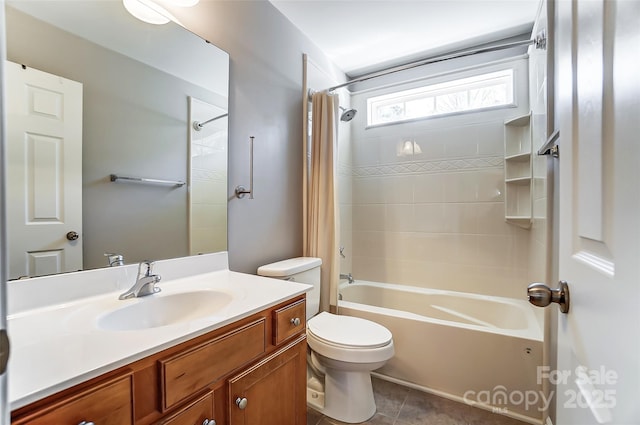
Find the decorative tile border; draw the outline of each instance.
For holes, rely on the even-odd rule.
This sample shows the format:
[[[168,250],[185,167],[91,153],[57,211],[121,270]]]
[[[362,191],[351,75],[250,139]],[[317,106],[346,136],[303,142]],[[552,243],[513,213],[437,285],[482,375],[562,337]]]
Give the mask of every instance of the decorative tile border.
[[[355,177],[365,177],[391,175],[440,173],[450,171],[474,170],[492,168],[502,168],[504,165],[504,157],[481,157],[477,158],[455,159],[448,160],[428,161],[411,162],[391,164],[383,164],[374,166],[352,167],[352,175]]]

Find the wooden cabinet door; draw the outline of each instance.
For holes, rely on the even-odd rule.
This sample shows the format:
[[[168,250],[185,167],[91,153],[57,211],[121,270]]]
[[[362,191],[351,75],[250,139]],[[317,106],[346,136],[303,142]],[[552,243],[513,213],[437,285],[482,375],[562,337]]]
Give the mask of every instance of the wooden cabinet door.
[[[229,425],[306,425],[306,335],[302,336],[293,342],[242,373],[228,380],[229,398]]]

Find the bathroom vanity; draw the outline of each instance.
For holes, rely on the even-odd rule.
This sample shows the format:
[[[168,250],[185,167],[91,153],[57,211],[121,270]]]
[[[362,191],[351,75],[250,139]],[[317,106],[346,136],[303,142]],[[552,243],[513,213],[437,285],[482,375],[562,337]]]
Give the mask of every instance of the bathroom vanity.
[[[10,365],[10,396],[13,424],[52,424],[89,425],[204,424],[306,424],[306,369],[305,292],[310,288],[306,285],[238,273],[223,269],[171,280],[159,285],[163,292],[139,299],[120,301],[115,291],[15,313],[9,317],[9,331],[14,345]],[[161,321],[146,317],[151,313],[165,316]],[[174,307],[176,303],[187,304],[188,308]],[[161,275],[162,263],[155,268]],[[211,309],[202,308],[202,304],[209,304]]]

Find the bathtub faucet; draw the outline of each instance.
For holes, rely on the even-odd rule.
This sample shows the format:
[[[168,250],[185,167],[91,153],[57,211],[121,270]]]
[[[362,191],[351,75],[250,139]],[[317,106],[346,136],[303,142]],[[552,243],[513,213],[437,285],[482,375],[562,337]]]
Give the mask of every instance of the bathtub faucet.
[[[354,280],[351,273],[347,274],[341,274],[339,275],[339,279],[347,279],[348,283],[350,284],[354,282]]]

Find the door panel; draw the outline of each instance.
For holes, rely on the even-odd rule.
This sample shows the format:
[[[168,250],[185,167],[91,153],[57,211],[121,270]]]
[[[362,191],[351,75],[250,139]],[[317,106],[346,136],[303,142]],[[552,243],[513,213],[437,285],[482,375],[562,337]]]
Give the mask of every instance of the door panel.
[[[267,425],[298,424],[306,424],[306,337],[300,337],[294,342],[237,376],[231,378],[228,383],[229,405],[229,425],[252,425],[256,424]]]
[[[66,235],[70,230],[82,235],[82,84],[6,61],[7,73],[7,145],[8,164],[7,187],[8,201],[9,277],[36,276],[82,269],[82,239],[68,240]]]
[[[559,199],[559,278],[570,283],[571,305],[569,314],[561,314],[558,320],[558,357],[557,370],[541,376],[557,386],[557,425],[606,423],[623,424],[639,423],[640,411],[636,399],[640,389],[640,335],[636,325],[640,322],[638,303],[640,296],[640,192],[637,185],[640,180],[640,87],[637,76],[640,72],[637,57],[640,47],[640,2],[591,0],[574,2],[556,1],[557,44],[556,49],[556,119],[560,132]]]
[[[6,232],[7,228],[6,215],[7,208],[6,189],[6,101],[3,99],[0,103],[0,333],[6,335],[6,330],[7,326],[6,319],[7,292],[6,287],[7,268],[8,264],[7,259],[7,237]],[[0,375],[0,425],[9,425],[10,421],[10,415],[8,401],[8,379],[4,369]],[[2,84],[2,92],[4,92],[6,75],[5,62],[5,53],[3,48],[0,54],[0,84]],[[0,0],[0,32],[4,33],[5,29],[4,25],[5,19],[4,13],[5,7],[4,0]],[[8,359],[9,353],[9,347],[1,347],[0,360],[3,364]]]

